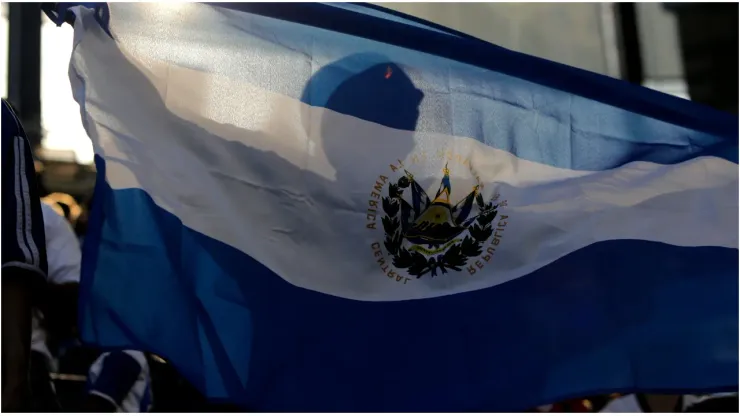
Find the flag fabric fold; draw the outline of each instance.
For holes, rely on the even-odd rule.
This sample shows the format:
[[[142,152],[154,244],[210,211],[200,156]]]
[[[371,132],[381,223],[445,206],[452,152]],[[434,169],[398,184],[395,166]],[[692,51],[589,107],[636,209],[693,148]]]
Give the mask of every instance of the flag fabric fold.
[[[112,3],[102,8],[75,7],[75,44],[69,69],[73,92],[95,150],[98,175],[93,212],[84,251],[80,326],[84,340],[104,347],[146,350],[165,357],[207,396],[262,411],[516,411],[570,397],[611,392],[704,392],[736,389],[738,376],[738,117],[584,71],[510,51],[438,26],[374,7],[352,4],[198,4]]]

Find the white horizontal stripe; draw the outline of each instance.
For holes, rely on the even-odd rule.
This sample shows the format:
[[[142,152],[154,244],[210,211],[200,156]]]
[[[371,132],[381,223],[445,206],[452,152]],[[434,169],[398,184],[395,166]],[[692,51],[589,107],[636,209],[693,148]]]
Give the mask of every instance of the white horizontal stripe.
[[[141,188],[151,195],[159,206],[177,216],[184,225],[245,252],[294,285],[341,297],[363,300],[398,300],[434,297],[489,287],[527,274],[581,248],[602,240],[629,239],[655,241],[681,246],[713,246],[737,248],[738,165],[712,156],[674,165],[635,162],[610,171],[588,172],[563,169],[525,160],[467,138],[402,132],[320,108],[311,108],[294,99],[258,88],[245,82],[150,61],[142,63],[120,54],[109,37],[86,36],[72,57],[73,70],[85,80],[84,95],[88,130],[97,150],[106,160],[107,180],[114,189]],[[453,204],[471,191],[475,176],[460,162],[469,159],[483,185],[485,199],[498,192],[509,205],[498,212],[505,225],[493,260],[473,276],[466,272],[399,281],[386,277],[376,261],[372,244],[383,242],[382,225],[377,217],[376,230],[368,229],[368,209],[374,185],[381,174],[397,180],[389,166],[400,159],[433,198],[445,163],[450,163]],[[79,98],[82,85],[74,76],[72,80]]]

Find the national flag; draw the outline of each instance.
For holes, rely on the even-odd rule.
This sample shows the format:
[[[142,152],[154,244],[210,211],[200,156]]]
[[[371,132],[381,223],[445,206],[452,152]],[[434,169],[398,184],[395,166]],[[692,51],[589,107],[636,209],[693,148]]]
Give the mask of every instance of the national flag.
[[[84,340],[105,347],[145,350],[166,358],[207,396],[261,411],[514,411],[571,398],[618,392],[700,393],[738,388],[738,117],[603,76],[503,49],[447,29],[379,8],[353,4],[277,4],[113,3],[75,10],[75,44],[69,71],[74,95],[95,150],[99,181],[83,259],[81,329]]]

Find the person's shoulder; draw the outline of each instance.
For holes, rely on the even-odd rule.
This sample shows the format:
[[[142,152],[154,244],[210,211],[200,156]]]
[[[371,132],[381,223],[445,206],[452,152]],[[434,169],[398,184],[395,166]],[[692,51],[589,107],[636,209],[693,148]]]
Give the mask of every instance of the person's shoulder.
[[[3,141],[11,139],[21,134],[22,130],[20,121],[18,117],[9,102],[3,98],[2,101],[2,135]]]
[[[14,154],[21,151],[16,147],[17,143],[29,149],[26,135],[19,117],[13,108],[13,107],[7,100],[3,99],[0,107],[2,107],[2,123],[0,126],[1,131],[3,152],[7,152]],[[25,140],[18,141],[18,137],[25,139]]]
[[[3,117],[10,116],[15,116],[15,112],[14,112],[12,107],[8,101],[4,98],[1,99],[2,103],[2,113]]]

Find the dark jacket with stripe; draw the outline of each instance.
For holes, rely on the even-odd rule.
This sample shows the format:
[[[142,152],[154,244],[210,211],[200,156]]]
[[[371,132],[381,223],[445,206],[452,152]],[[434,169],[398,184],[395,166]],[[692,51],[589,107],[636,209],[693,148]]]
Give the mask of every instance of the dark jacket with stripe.
[[[10,275],[36,276],[45,282],[47,274],[47,264],[44,226],[31,149],[20,121],[6,101],[2,100],[2,179],[2,194],[1,198],[2,212],[2,258],[3,278]],[[27,273],[7,273],[8,268],[22,269]]]

